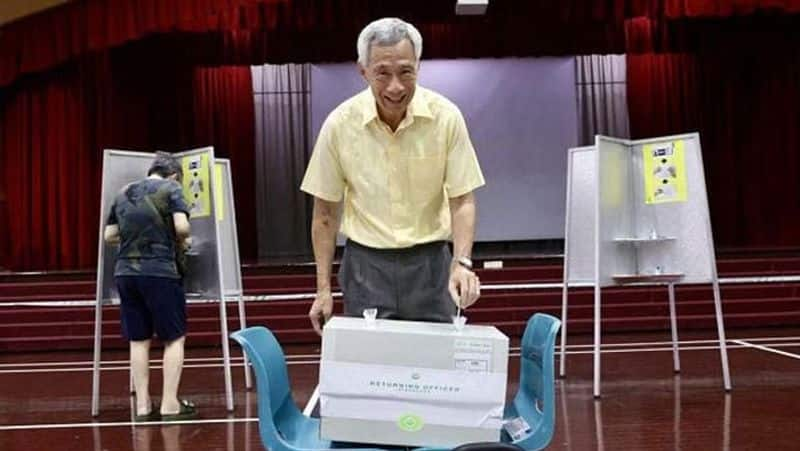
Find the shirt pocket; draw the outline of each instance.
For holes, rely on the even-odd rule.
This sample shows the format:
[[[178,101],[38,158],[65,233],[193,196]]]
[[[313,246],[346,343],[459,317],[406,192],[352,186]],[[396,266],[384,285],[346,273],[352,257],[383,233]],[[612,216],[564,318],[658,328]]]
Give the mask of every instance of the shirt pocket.
[[[442,156],[434,154],[433,155],[415,156],[408,157],[408,167],[409,183],[412,201],[416,204],[422,204],[426,205],[436,201],[440,201],[443,191],[445,168],[445,162]]]

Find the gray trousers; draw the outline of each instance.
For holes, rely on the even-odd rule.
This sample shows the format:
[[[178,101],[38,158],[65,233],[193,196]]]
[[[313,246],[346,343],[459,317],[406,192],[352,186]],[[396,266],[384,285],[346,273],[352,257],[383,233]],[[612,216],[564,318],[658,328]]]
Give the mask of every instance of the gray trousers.
[[[428,243],[402,249],[375,249],[347,240],[338,275],[338,280],[344,296],[344,315],[361,317],[365,308],[377,308],[378,318],[438,322],[450,322],[456,313],[456,307],[448,292],[449,271],[452,257],[447,243],[443,241]]]

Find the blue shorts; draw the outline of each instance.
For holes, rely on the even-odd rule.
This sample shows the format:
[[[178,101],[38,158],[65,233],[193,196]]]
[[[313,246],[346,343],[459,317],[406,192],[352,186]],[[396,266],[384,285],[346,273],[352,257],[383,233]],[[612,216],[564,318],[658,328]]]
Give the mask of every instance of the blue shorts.
[[[116,276],[115,280],[120,297],[122,336],[130,341],[140,341],[150,339],[154,332],[163,341],[168,342],[182,337],[186,332],[186,301],[181,280],[161,277],[143,276]]]

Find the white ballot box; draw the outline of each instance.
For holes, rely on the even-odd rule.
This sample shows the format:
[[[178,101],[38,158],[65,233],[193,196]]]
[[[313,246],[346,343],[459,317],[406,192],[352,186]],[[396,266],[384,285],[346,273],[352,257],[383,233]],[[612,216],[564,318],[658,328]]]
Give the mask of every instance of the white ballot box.
[[[459,331],[451,324],[335,317],[324,326],[320,372],[321,434],[324,439],[352,442],[415,446],[442,446],[453,447],[464,443],[499,440],[506,393],[509,339],[493,326],[466,325]]]

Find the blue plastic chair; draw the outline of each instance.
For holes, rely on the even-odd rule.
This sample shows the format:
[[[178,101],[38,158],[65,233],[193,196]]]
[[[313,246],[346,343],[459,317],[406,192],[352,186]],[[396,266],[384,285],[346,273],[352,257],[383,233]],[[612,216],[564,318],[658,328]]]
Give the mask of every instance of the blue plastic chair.
[[[432,448],[434,447],[418,448],[413,451],[525,451],[524,449],[511,443],[497,442],[479,442],[477,443],[469,443],[461,445],[455,448]]]
[[[561,324],[561,320],[546,314],[538,313],[528,320],[521,344],[520,371],[519,388],[511,404],[507,405],[504,414],[505,420],[521,417],[530,425],[530,432],[516,441],[503,432],[503,442],[511,443],[527,450],[537,450],[546,447],[551,441],[555,427],[555,400],[554,355],[556,336]]]
[[[478,443],[470,443],[458,446],[451,451],[524,451],[522,447],[509,443],[502,443],[480,442]]]
[[[363,451],[384,451],[377,448],[343,448],[334,446],[331,442],[320,438],[319,419],[306,417],[297,407],[291,395],[285,356],[281,347],[272,333],[264,327],[251,327],[232,333],[231,337],[243,347],[253,366],[257,381],[259,430],[263,446],[270,451],[300,451],[336,449],[340,451],[348,449]]]
[[[271,451],[301,451],[335,449],[344,450],[331,442],[319,438],[319,419],[304,416],[295,404],[291,395],[285,357],[282,349],[272,333],[264,327],[252,327],[232,333],[231,337],[243,347],[253,366],[256,377],[258,393],[259,429],[263,445]],[[524,418],[531,428],[530,433],[514,442],[504,432],[501,440],[527,450],[542,449],[551,441],[555,424],[554,366],[555,340],[561,321],[547,314],[536,314],[528,321],[522,340],[519,388],[512,403],[506,407],[503,419]],[[354,451],[384,451],[379,448],[348,448]],[[447,448],[417,448],[417,451],[442,451]]]

